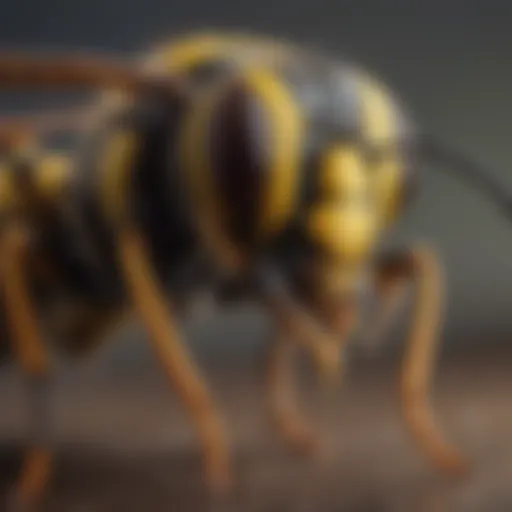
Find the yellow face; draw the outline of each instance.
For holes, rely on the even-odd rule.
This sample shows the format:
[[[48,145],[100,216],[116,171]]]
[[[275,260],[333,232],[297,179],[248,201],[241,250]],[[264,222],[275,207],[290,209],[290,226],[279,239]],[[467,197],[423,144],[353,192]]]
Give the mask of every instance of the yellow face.
[[[398,143],[404,126],[400,127],[401,119],[398,105],[383,85],[371,76],[361,72],[356,74],[361,110],[361,145],[338,145],[327,151],[320,166],[321,188],[319,201],[309,215],[307,230],[310,238],[314,244],[320,247],[320,255],[315,264],[314,282],[325,297],[353,296],[353,292],[360,286],[371,254],[380,234],[393,223],[403,205],[406,177],[402,149]]]
[[[375,200],[375,192],[370,174],[360,153],[354,147],[336,147],[326,154],[321,170],[321,200],[310,212],[307,229],[310,238],[320,249],[320,256],[316,263],[315,274],[316,283],[323,294],[330,296],[351,294],[360,284],[360,280],[363,276],[367,262],[377,239],[381,222],[379,205]]]

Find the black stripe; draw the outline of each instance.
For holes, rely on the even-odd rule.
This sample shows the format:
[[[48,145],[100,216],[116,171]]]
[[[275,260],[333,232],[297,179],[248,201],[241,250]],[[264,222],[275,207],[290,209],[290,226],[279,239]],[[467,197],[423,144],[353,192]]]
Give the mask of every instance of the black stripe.
[[[133,209],[134,219],[144,232],[148,240],[154,265],[161,278],[165,280],[170,279],[175,267],[184,263],[193,251],[195,246],[195,239],[193,235],[190,207],[178,162],[177,148],[175,143],[183,113],[182,107],[172,104],[153,104],[149,103],[142,107],[139,122],[140,145],[138,157],[134,163],[132,189],[133,193],[130,199]]]
[[[206,136],[209,136],[209,155],[213,184],[222,202],[223,211],[227,216],[226,220],[228,232],[234,241],[245,247],[251,247],[256,240],[257,228],[264,188],[269,170],[268,160],[271,129],[263,107],[240,83],[234,83],[232,87],[226,91],[215,107],[210,120]]]
[[[58,265],[59,271],[63,276],[69,293],[98,301],[104,300],[108,301],[119,300],[121,295],[121,286],[118,274],[112,232],[103,214],[99,200],[98,187],[101,169],[99,163],[110,134],[122,122],[126,122],[125,113],[120,117],[115,116],[96,127],[83,140],[64,202],[60,205],[57,217],[45,234],[43,239],[44,249]]]

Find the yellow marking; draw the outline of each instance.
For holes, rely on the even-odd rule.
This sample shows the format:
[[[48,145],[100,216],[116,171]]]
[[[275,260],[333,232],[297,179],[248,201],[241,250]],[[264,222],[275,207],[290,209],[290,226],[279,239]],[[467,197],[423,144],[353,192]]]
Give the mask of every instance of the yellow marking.
[[[335,150],[327,151],[324,155],[320,173],[320,181],[323,192],[333,196],[343,197],[355,192],[360,193],[364,190],[368,183],[368,179],[365,173],[361,172],[362,164],[360,154],[356,151],[348,148],[346,149],[336,148]]]
[[[215,104],[224,92],[226,82],[222,81],[197,99],[192,112],[184,124],[180,145],[184,169],[190,169],[190,178],[196,199],[196,213],[204,238],[224,264],[230,268],[240,267],[242,258],[241,248],[235,248],[225,232],[225,212],[211,179],[208,151],[206,145],[209,141],[208,122]],[[163,45],[155,51],[148,61],[148,66],[163,66],[170,72],[186,73],[195,66],[211,60],[229,58],[247,67],[259,59],[265,61],[268,65],[275,64],[289,52],[288,47],[272,39],[237,33],[222,34],[209,32],[196,34],[191,34],[179,40]],[[288,98],[275,87],[271,90],[259,93],[270,97],[269,113],[272,117],[285,113],[285,119],[274,124],[282,129],[287,129],[290,107]],[[276,194],[286,193],[286,177],[276,180],[276,191],[269,191],[273,196],[269,201],[276,202]],[[262,78],[258,83],[255,79],[255,88],[266,87]],[[281,100],[285,102],[279,112],[275,104]],[[285,159],[277,155],[275,166]],[[291,127],[291,139],[297,130]],[[267,208],[278,208],[267,204]],[[283,170],[287,173],[286,164]]]
[[[311,239],[325,251],[325,261],[321,263],[320,274],[321,285],[326,290],[340,290],[353,284],[368,255],[368,251],[375,240],[377,219],[369,196],[370,188],[370,179],[365,170],[365,164],[359,152],[353,147],[334,147],[325,154],[320,172],[320,176],[324,192],[328,192],[326,199],[313,206],[308,217],[306,229]]]
[[[338,188],[331,191],[332,201],[319,203],[311,212],[309,229],[314,238],[324,246],[331,253],[340,257],[344,260],[353,261],[365,256],[368,247],[372,240],[374,229],[374,216],[368,196],[369,178],[364,169],[364,164],[358,152],[351,148],[335,147],[326,154],[321,172],[322,177],[332,180],[336,177]]]
[[[255,59],[265,59],[267,63],[277,62],[290,52],[292,48],[284,43],[273,38],[239,33],[226,33],[202,32],[204,33],[189,34],[181,39],[160,45],[149,57],[146,63],[147,67],[156,66],[164,66],[167,70],[181,73],[186,72],[195,66],[209,60],[228,58],[232,59],[240,64],[244,64],[255,61]]]
[[[36,189],[42,200],[46,203],[55,203],[61,196],[71,174],[71,167],[72,163],[70,159],[62,155],[45,155],[41,160],[38,165],[37,171],[34,176]]]
[[[255,69],[248,72],[244,78],[249,88],[261,101],[267,115],[266,121],[270,121],[270,131],[267,135],[271,145],[269,168],[267,174],[268,180],[259,221],[260,235],[269,236],[279,231],[286,223],[294,212],[298,196],[299,176],[298,172],[301,162],[304,122],[299,106],[285,86],[276,75],[265,69]]]
[[[114,222],[124,221],[129,211],[128,197],[130,184],[129,181],[130,174],[133,164],[133,160],[137,147],[137,141],[136,134],[128,130],[122,130],[113,133],[108,141],[104,156],[100,169],[100,195],[104,211],[110,220]]]
[[[214,109],[223,95],[230,81],[226,81],[218,84],[214,87],[200,96],[184,120],[178,143],[179,149],[180,166],[185,174],[185,178],[190,188],[195,218],[204,241],[218,259],[220,264],[225,266],[229,269],[236,269],[240,267],[242,258],[240,248],[236,248],[229,238],[226,232],[226,217],[212,177],[208,145],[210,141],[211,130],[209,125]]]
[[[236,44],[234,38],[218,35],[205,33],[197,36],[192,35],[180,40],[158,53],[170,70],[178,70],[183,71],[188,69],[196,64],[206,60],[222,56]]]
[[[396,125],[394,117],[394,109],[387,90],[374,78],[360,72],[356,76],[361,102],[363,121],[363,129],[365,138],[371,143],[379,144],[380,143],[395,142],[396,134]]]
[[[315,240],[325,248],[329,254],[348,262],[357,261],[366,256],[366,252],[374,234],[373,215],[369,212],[342,206],[323,203],[314,208],[310,214],[308,230]]]
[[[395,106],[387,91],[377,81],[366,75],[361,74],[358,81],[360,96],[361,96],[363,123],[363,136],[370,145],[393,144],[397,143],[397,125],[395,117]],[[402,164],[397,151],[392,150],[387,152],[382,160],[377,162],[371,172],[373,176],[376,196],[383,224],[387,224],[394,219],[397,211],[400,194],[402,174]]]

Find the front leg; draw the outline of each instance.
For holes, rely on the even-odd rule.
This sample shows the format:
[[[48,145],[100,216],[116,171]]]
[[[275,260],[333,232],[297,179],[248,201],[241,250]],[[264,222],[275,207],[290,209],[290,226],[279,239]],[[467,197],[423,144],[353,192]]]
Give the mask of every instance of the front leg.
[[[320,322],[299,304],[291,294],[287,283],[283,275],[274,267],[267,265],[262,265],[257,269],[256,280],[257,295],[276,322],[278,328],[291,334],[294,342],[303,346],[311,355],[321,375],[327,379],[333,379],[339,375],[340,347],[344,340],[344,335],[338,332],[334,332],[330,327]]]
[[[267,380],[269,396],[270,413],[278,432],[291,447],[301,453],[314,454],[318,452],[321,444],[308,423],[300,412],[293,391],[293,360],[294,352],[300,347],[296,342],[305,333],[299,328],[304,324],[300,317],[294,320],[284,315],[277,308],[272,311],[276,320],[277,326],[276,332],[270,346],[270,350],[267,364]],[[339,336],[335,344],[329,343],[326,347],[321,344],[326,342],[322,337],[312,338],[311,343],[318,345],[313,351],[313,355],[320,367],[323,376],[332,378],[339,375],[340,348],[345,345],[356,323],[358,306],[355,301],[337,313],[333,312],[334,317],[331,326],[335,326],[333,332]],[[290,311],[289,314],[294,318],[300,315],[300,311]],[[307,345],[308,352],[312,350],[312,345]]]
[[[220,419],[205,385],[184,347],[172,316],[168,312],[168,306],[153,274],[141,235],[133,227],[122,227],[119,234],[119,254],[125,281],[134,306],[149,333],[153,347],[168,377],[174,385],[181,399],[192,417],[203,447],[204,463],[207,481],[214,491],[226,491],[231,483],[230,461]]]
[[[36,505],[43,493],[49,480],[51,471],[51,453],[49,436],[48,387],[49,365],[38,326],[26,279],[26,252],[27,244],[25,235],[22,229],[13,225],[5,228],[0,238],[0,250],[1,272],[0,280],[6,317],[15,355],[27,379],[29,398],[29,404],[34,432],[31,440],[32,444],[25,457],[20,478],[14,495],[15,505],[23,509],[28,506]]]
[[[466,464],[455,449],[445,441],[436,424],[429,400],[429,383],[435,360],[435,351],[439,337],[443,289],[443,283],[440,266],[435,253],[427,247],[416,247],[389,255],[380,261],[377,269],[381,279],[390,283],[408,283],[416,285],[417,300],[403,362],[400,385],[404,419],[414,438],[420,447],[436,466],[446,471],[457,473],[464,472],[467,468]]]

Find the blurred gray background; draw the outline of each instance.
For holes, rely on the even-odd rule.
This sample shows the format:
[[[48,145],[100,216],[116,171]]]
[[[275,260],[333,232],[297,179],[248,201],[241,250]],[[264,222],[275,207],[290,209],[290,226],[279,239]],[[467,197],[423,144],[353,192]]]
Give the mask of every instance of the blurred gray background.
[[[86,0],[1,0],[0,46],[64,48],[89,48],[123,52],[142,50],[167,35],[199,28],[233,28],[280,35],[322,46],[331,51],[357,60],[376,72],[398,92],[421,123],[493,167],[496,175],[512,191],[512,149],[511,144],[512,92],[512,5],[504,2],[455,1],[447,2],[308,0],[257,0]],[[445,350],[512,345],[512,225],[499,216],[492,205],[474,191],[443,172],[433,169],[423,177],[423,192],[407,218],[402,221],[393,237],[398,241],[427,240],[436,246],[445,264],[448,284],[447,322],[444,334]],[[266,325],[262,314],[245,308],[220,315],[198,316],[186,323],[194,345],[204,355],[251,355],[266,334]],[[146,347],[137,341],[140,331],[132,326],[126,326],[130,339],[105,350],[116,359],[120,353],[124,362],[146,361]]]

